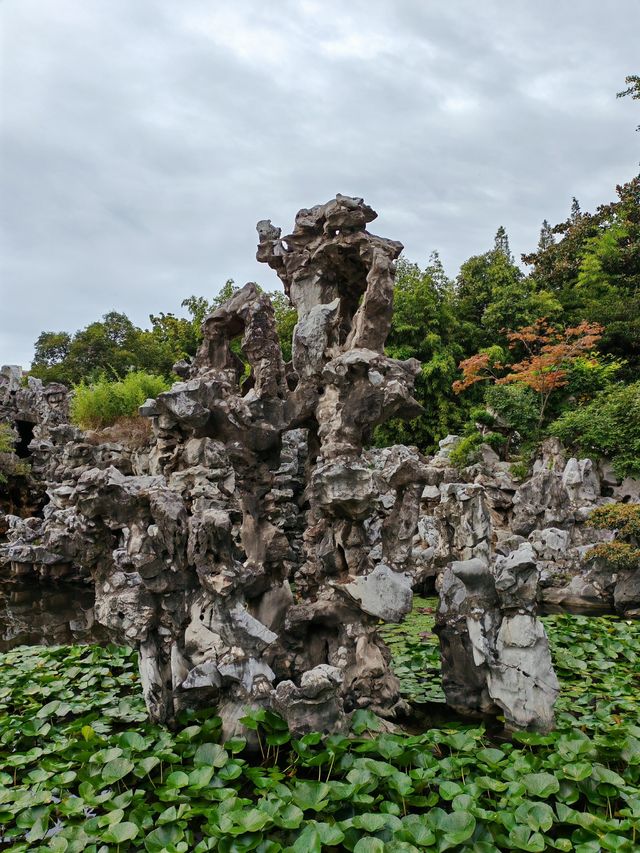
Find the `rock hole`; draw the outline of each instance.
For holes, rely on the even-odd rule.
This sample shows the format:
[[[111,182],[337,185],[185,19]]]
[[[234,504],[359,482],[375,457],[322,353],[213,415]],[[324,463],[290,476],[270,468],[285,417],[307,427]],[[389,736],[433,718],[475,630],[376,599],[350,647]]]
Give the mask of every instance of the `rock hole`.
[[[35,424],[29,421],[17,420],[15,422],[15,426],[18,432],[19,438],[15,446],[15,452],[18,457],[22,459],[27,459],[30,455],[28,447],[33,437]]]

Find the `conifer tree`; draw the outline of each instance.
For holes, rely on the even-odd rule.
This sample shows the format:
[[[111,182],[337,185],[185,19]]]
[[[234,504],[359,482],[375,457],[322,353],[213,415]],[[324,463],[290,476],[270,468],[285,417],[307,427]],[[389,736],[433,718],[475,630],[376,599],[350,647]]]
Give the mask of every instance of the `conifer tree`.
[[[625,78],[625,82],[628,86],[627,89],[617,93],[616,98],[622,98],[628,96],[635,100],[640,100],[640,75],[630,75]],[[640,131],[640,124],[636,127],[636,131]]]
[[[509,262],[513,261],[510,251],[509,240],[505,227],[501,225],[496,232],[494,244],[494,250],[503,254]]]
[[[552,227],[548,221],[544,219],[541,227],[538,245],[538,251],[544,251],[556,243]]]
[[[570,216],[570,221],[574,223],[578,221],[582,215],[580,206],[578,201],[575,195],[572,199],[571,209]]]

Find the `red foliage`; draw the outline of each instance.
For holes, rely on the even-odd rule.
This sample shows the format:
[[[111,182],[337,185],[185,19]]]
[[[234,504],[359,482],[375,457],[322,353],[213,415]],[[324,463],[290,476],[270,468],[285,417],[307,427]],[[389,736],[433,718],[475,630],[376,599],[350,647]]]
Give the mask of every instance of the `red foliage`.
[[[477,382],[491,378],[497,384],[520,383],[529,387],[540,394],[540,420],[542,420],[549,396],[553,391],[567,383],[567,370],[575,359],[593,350],[602,335],[603,329],[601,325],[584,321],[577,326],[560,329],[550,325],[545,318],[541,318],[532,325],[507,333],[510,351],[524,353],[524,358],[509,365],[509,372],[500,378],[495,371],[504,368],[499,362],[493,362],[490,352],[479,353],[461,362],[459,366],[464,377],[453,384],[453,390],[458,394]]]
[[[559,330],[549,325],[545,318],[532,325],[507,334],[511,351],[522,345],[526,353],[525,358],[511,365],[511,372],[496,381],[499,385],[515,382],[524,384],[542,395],[548,396],[553,390],[566,384],[567,369],[573,360],[593,350],[602,335],[603,327],[597,324],[590,324],[584,321],[577,326]]]
[[[452,388],[456,394],[460,393],[479,381],[486,379],[493,379],[497,381],[498,378],[494,371],[503,368],[499,362],[492,362],[490,354],[486,352],[481,352],[459,363],[459,367],[463,372],[463,379],[453,383]]]

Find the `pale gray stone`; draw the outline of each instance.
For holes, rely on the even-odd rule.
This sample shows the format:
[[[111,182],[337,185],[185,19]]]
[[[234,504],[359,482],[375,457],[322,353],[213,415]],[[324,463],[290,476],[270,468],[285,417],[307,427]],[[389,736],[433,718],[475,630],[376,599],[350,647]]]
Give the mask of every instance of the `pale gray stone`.
[[[347,593],[359,606],[364,612],[390,622],[400,621],[411,609],[413,595],[411,588],[411,581],[408,574],[395,572],[385,564],[378,564],[370,574],[358,577],[350,583],[339,586],[338,589]]]

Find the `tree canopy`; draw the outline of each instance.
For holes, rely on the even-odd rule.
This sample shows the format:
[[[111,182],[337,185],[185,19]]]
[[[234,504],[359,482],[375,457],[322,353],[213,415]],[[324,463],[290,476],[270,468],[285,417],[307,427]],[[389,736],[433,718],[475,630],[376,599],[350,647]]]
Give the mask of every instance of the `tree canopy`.
[[[394,420],[378,428],[374,439],[377,444],[407,443],[429,452],[446,433],[475,430],[482,410],[486,422],[497,415],[507,431],[534,436],[568,408],[589,405],[594,396],[637,378],[640,367],[640,175],[617,187],[617,199],[598,207],[594,213],[583,212],[575,198],[571,200],[567,219],[553,226],[544,219],[536,250],[522,256],[525,270],[514,261],[506,228],[501,225],[485,252],[466,259],[454,280],[448,277],[436,252],[432,253],[425,268],[403,257],[397,263],[392,324],[386,347],[387,355],[402,359],[416,357],[422,365],[416,384],[416,397],[425,409],[421,416],[409,423]],[[163,312],[149,315],[149,328],[137,328],[125,314],[114,310],[77,332],[47,331],[38,336],[31,373],[47,381],[90,384],[102,380],[122,381],[129,372],[140,371],[172,380],[172,364],[195,354],[200,340],[202,320],[238,290],[229,278],[214,298],[195,294],[182,302],[186,317]],[[598,331],[579,352],[572,353],[571,367],[545,364],[549,348],[562,346],[552,335],[573,329]],[[284,360],[289,360],[296,313],[283,292],[271,293]],[[518,380],[499,374],[499,386],[468,380],[475,364],[481,373],[500,363]],[[536,327],[539,333],[539,352],[519,355],[513,350],[518,335]],[[540,416],[540,393],[550,390]]]

